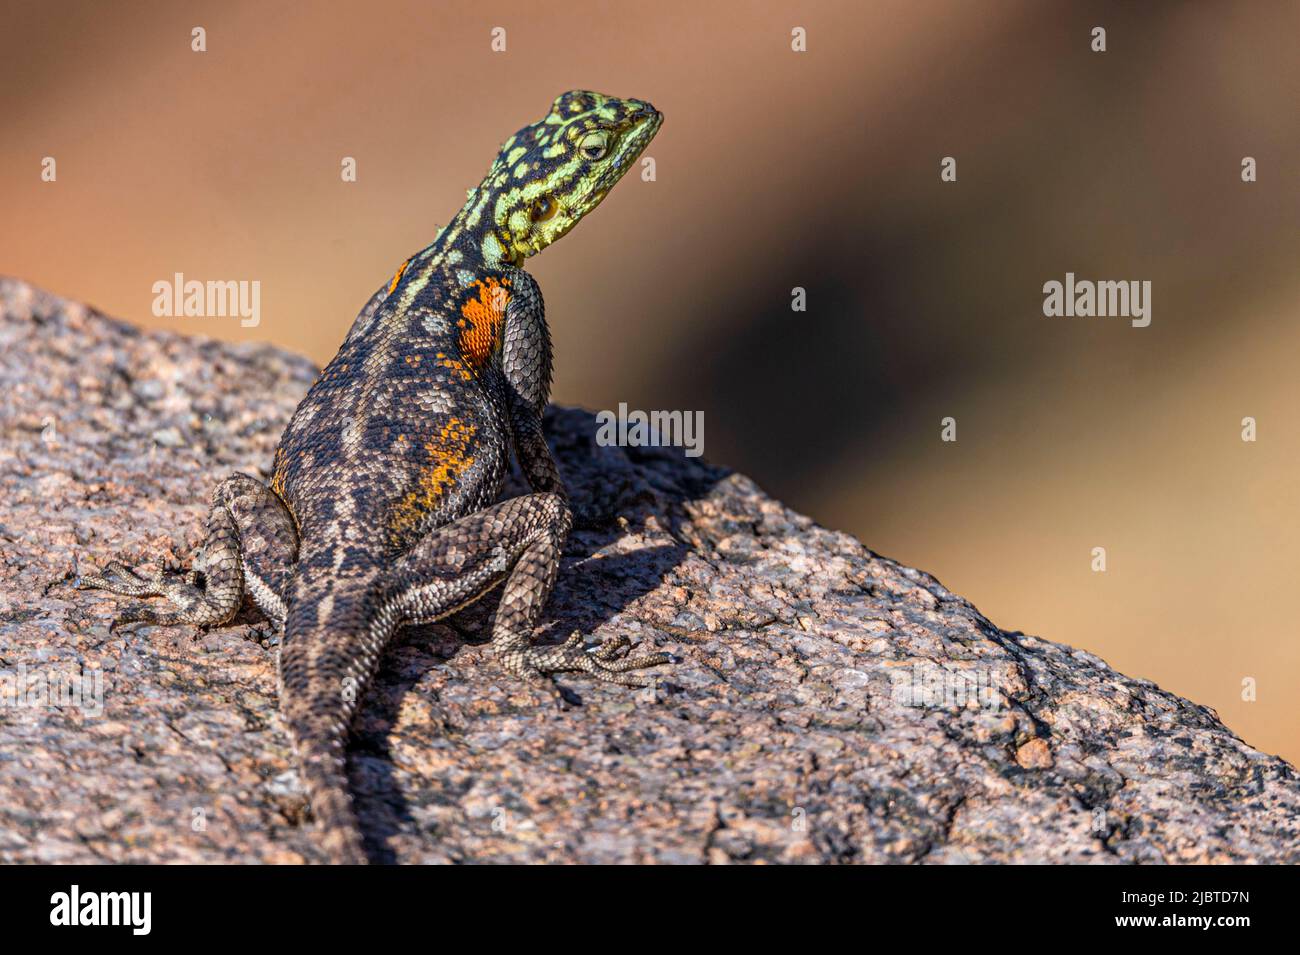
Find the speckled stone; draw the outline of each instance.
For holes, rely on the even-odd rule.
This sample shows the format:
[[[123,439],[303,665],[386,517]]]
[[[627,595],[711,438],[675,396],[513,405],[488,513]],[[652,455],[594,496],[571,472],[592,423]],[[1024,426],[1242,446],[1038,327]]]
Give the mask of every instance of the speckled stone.
[[[351,782],[375,860],[406,862],[1300,862],[1300,784],[1291,765],[1247,747],[1207,709],[1117,672],[1086,652],[998,628],[927,574],[873,554],[849,535],[825,529],[766,496],[751,480],[666,450],[597,447],[592,414],[552,408],[548,433],[574,496],[577,523],[544,624],[547,641],[580,629],[593,640],[621,633],[680,655],[665,687],[639,691],[562,677],[583,703],[563,711],[495,667],[485,646],[489,605],[402,635],[358,718],[351,751]],[[309,362],[276,349],[138,330],[15,281],[0,281],[0,862],[292,862],[320,860],[276,703],[275,640],[252,620],[215,632],[136,626],[109,632],[115,599],[69,586],[79,571],[119,555],[135,566],[189,558],[213,487],[232,469],[265,476],[279,432],[316,372]],[[2,696],[22,676],[47,681],[62,673],[102,687],[102,711],[91,693],[79,706],[33,694]]]

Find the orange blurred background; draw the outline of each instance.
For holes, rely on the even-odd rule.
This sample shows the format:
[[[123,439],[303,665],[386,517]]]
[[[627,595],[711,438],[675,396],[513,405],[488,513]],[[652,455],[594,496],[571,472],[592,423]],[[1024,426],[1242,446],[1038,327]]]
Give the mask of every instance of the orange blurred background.
[[[629,177],[587,224],[529,265],[544,287],[557,350],[556,401],[593,407],[703,410],[707,457],[748,472],[776,496],[883,553],[931,571],[1000,624],[1087,648],[1122,669],[1214,707],[1249,743],[1300,762],[1300,646],[1287,595],[1296,593],[1300,429],[1295,420],[1300,290],[1297,174],[1300,6],[1293,2],[1097,4],[1013,2],[445,3],[57,2],[0,5],[0,270],[146,326],[273,342],[328,360],[369,294],[448,220],[507,135],[544,114],[555,94],[579,86],[651,100],[667,117],[653,145],[657,181]],[[1125,320],[1044,318],[1042,285],[1070,271],[1082,278],[1152,281],[1152,325],[1136,330]],[[153,318],[153,284],[178,272],[191,279],[260,280],[262,324],[244,329],[237,318]],[[958,182],[940,182],[941,157],[957,158]],[[1242,156],[1258,160],[1258,183],[1240,181]],[[939,441],[942,417],[957,418],[958,442]],[[1092,27],[1107,28],[1107,53],[1090,51]],[[1258,442],[1241,441],[1242,417],[1258,419]],[[790,311],[792,287],[807,288],[808,311]],[[358,182],[341,181],[344,156],[357,158]],[[790,50],[794,26],[807,29],[807,53]],[[1107,548],[1108,571],[1092,572],[1092,548]],[[57,159],[57,182],[40,181],[44,156]],[[207,52],[190,50],[194,26],[207,30]],[[506,29],[506,52],[491,51],[492,28]],[[1257,700],[1242,700],[1244,679],[1257,681]]]

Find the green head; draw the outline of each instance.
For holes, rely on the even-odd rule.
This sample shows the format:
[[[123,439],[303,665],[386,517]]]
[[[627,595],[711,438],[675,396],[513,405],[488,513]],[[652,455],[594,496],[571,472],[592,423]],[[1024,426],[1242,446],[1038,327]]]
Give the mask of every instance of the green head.
[[[661,126],[663,116],[647,102],[615,98],[588,91],[572,91],[557,97],[545,119],[522,129],[506,142],[481,186],[471,196],[470,205],[478,204],[484,219],[484,254],[518,263],[565,235],[580,219],[598,205],[639,156]]]

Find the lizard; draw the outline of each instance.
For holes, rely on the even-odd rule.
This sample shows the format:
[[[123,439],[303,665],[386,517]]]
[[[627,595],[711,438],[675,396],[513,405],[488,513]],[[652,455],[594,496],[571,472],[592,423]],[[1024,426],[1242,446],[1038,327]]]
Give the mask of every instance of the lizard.
[[[578,90],[557,97],[544,119],[524,127],[504,143],[483,180],[429,245],[406,260],[363,307],[335,357],[324,368],[291,418],[275,451],[269,484],[237,471],[214,490],[204,540],[187,573],[168,568],[147,577],[114,560],[77,585],[131,598],[163,597],[166,604],[137,599],[121,607],[113,623],[190,624],[205,629],[229,624],[247,600],[281,635],[278,674],[280,704],[323,849],[331,863],[369,862],[346,775],[346,748],[352,719],[389,640],[400,627],[443,619],[502,586],[492,623],[491,650],[507,673],[545,686],[562,699],[554,674],[579,671],[616,684],[647,687],[656,681],[642,670],[675,661],[668,653],[642,650],[620,635],[588,648],[579,632],[558,646],[532,642],[540,615],[556,581],[562,549],[573,522],[568,495],[544,437],[542,418],[552,380],[552,347],[540,289],[523,263],[572,230],[629,170],[661,126],[663,116],[647,102]],[[512,451],[531,492],[499,502]]]

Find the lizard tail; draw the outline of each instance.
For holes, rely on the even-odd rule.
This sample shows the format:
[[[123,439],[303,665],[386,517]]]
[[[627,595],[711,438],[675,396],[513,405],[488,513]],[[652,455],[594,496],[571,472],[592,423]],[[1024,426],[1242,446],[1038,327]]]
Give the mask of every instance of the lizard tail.
[[[363,695],[377,669],[380,654],[393,629],[384,614],[379,614],[375,574],[345,580],[329,579],[332,570],[320,575],[301,565],[290,600],[280,659],[281,708],[294,742],[301,774],[328,859],[334,864],[366,864],[368,860],[346,773],[346,751],[350,724]]]
[[[345,762],[341,749],[338,753],[331,753],[329,749],[300,741],[298,747],[303,779],[320,836],[320,843],[332,865],[366,865],[369,861],[347,781]]]

